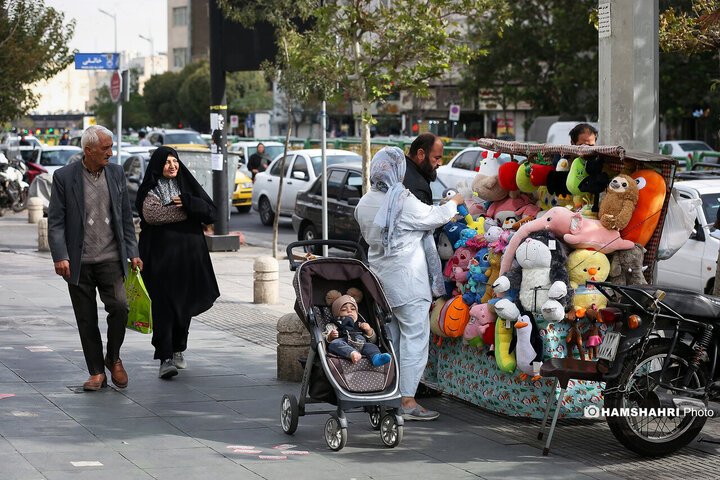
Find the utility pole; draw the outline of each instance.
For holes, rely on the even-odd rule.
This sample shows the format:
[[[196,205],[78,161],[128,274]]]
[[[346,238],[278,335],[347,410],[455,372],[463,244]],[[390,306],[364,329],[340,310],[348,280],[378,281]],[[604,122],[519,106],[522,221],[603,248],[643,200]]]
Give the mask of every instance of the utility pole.
[[[122,164],[121,155],[122,131],[122,94],[119,100],[118,99],[116,112],[117,120],[117,131],[116,135],[117,139],[117,145],[116,156],[118,164]],[[124,66],[123,64],[122,57],[118,50],[118,39],[117,16],[115,13],[112,14],[102,9],[97,9],[102,13],[112,18],[114,23],[114,48],[115,52],[118,56],[118,72],[121,73]]]

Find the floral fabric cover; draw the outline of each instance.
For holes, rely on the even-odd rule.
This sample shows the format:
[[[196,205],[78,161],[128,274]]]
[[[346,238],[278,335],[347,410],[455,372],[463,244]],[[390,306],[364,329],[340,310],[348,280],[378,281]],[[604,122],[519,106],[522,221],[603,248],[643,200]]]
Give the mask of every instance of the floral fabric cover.
[[[444,338],[441,346],[430,343],[428,363],[422,379],[426,383],[432,384],[441,391],[489,410],[511,416],[534,418],[543,418],[548,395],[554,382],[554,378],[541,378],[534,382],[529,377],[524,381],[520,379],[520,371],[516,369],[512,375],[497,369],[494,357],[487,355],[488,346],[477,348],[464,344],[462,339]],[[605,383],[571,380],[562,402],[559,418],[582,418],[584,407],[591,405],[603,406],[602,389]],[[566,357],[567,350],[566,337],[569,326],[567,322],[546,323],[539,315],[536,320],[544,341],[545,350],[544,355],[545,359],[556,357]],[[583,333],[587,330],[588,325],[581,321],[578,326]],[[560,391],[559,385],[554,396],[554,403]],[[600,324],[603,335],[607,326]],[[574,358],[580,358],[576,349]]]

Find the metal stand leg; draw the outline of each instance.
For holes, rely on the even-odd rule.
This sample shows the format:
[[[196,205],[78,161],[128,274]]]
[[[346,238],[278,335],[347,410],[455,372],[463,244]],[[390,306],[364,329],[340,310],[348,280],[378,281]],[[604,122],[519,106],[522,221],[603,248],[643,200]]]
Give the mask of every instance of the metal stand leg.
[[[548,437],[545,448],[543,450],[543,457],[548,455],[551,442],[561,406],[562,399],[563,399],[566,388],[561,388],[560,394],[558,398],[556,408],[554,414],[552,423],[549,432]]]
[[[549,416],[550,407],[554,402],[554,398],[555,392],[558,384],[558,380],[559,379],[555,378],[552,388],[549,393],[547,397],[546,403],[546,407],[543,420],[541,426],[540,432],[538,434],[538,440],[542,440],[547,423],[547,420]]]
[[[309,388],[309,384],[310,376],[312,368],[312,364],[317,353],[311,348],[307,357],[305,367],[301,384],[301,389],[299,401],[299,412],[301,416],[305,414],[305,406],[307,393]]]

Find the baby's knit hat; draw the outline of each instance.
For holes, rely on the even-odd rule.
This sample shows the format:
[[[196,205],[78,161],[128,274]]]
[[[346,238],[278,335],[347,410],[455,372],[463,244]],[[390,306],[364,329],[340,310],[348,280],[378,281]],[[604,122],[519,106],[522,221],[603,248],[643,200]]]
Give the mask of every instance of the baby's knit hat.
[[[338,290],[331,290],[326,295],[326,303],[331,306],[331,309],[333,316],[337,316],[341,308],[348,303],[352,303],[357,310],[358,306],[357,302],[362,300],[363,295],[361,290],[357,288],[350,288],[344,296]]]

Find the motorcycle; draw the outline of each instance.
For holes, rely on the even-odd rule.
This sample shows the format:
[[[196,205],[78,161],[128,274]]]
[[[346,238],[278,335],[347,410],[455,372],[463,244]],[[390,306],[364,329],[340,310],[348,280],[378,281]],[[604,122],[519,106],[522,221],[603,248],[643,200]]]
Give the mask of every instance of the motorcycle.
[[[16,212],[20,212],[26,208],[27,198],[29,190],[29,184],[23,180],[27,168],[24,162],[20,160],[14,160],[10,163],[4,154],[0,153],[0,216],[4,215],[6,209],[10,208]]]
[[[601,373],[606,384],[603,394],[605,400],[606,420],[614,436],[627,448],[641,455],[650,457],[667,455],[690,443],[700,432],[708,418],[720,415],[720,373],[718,366],[720,339],[720,298],[675,288],[658,287],[650,285],[626,286],[591,281],[608,299],[608,306],[598,311],[601,321],[611,327],[606,333],[598,351],[597,371]]]

